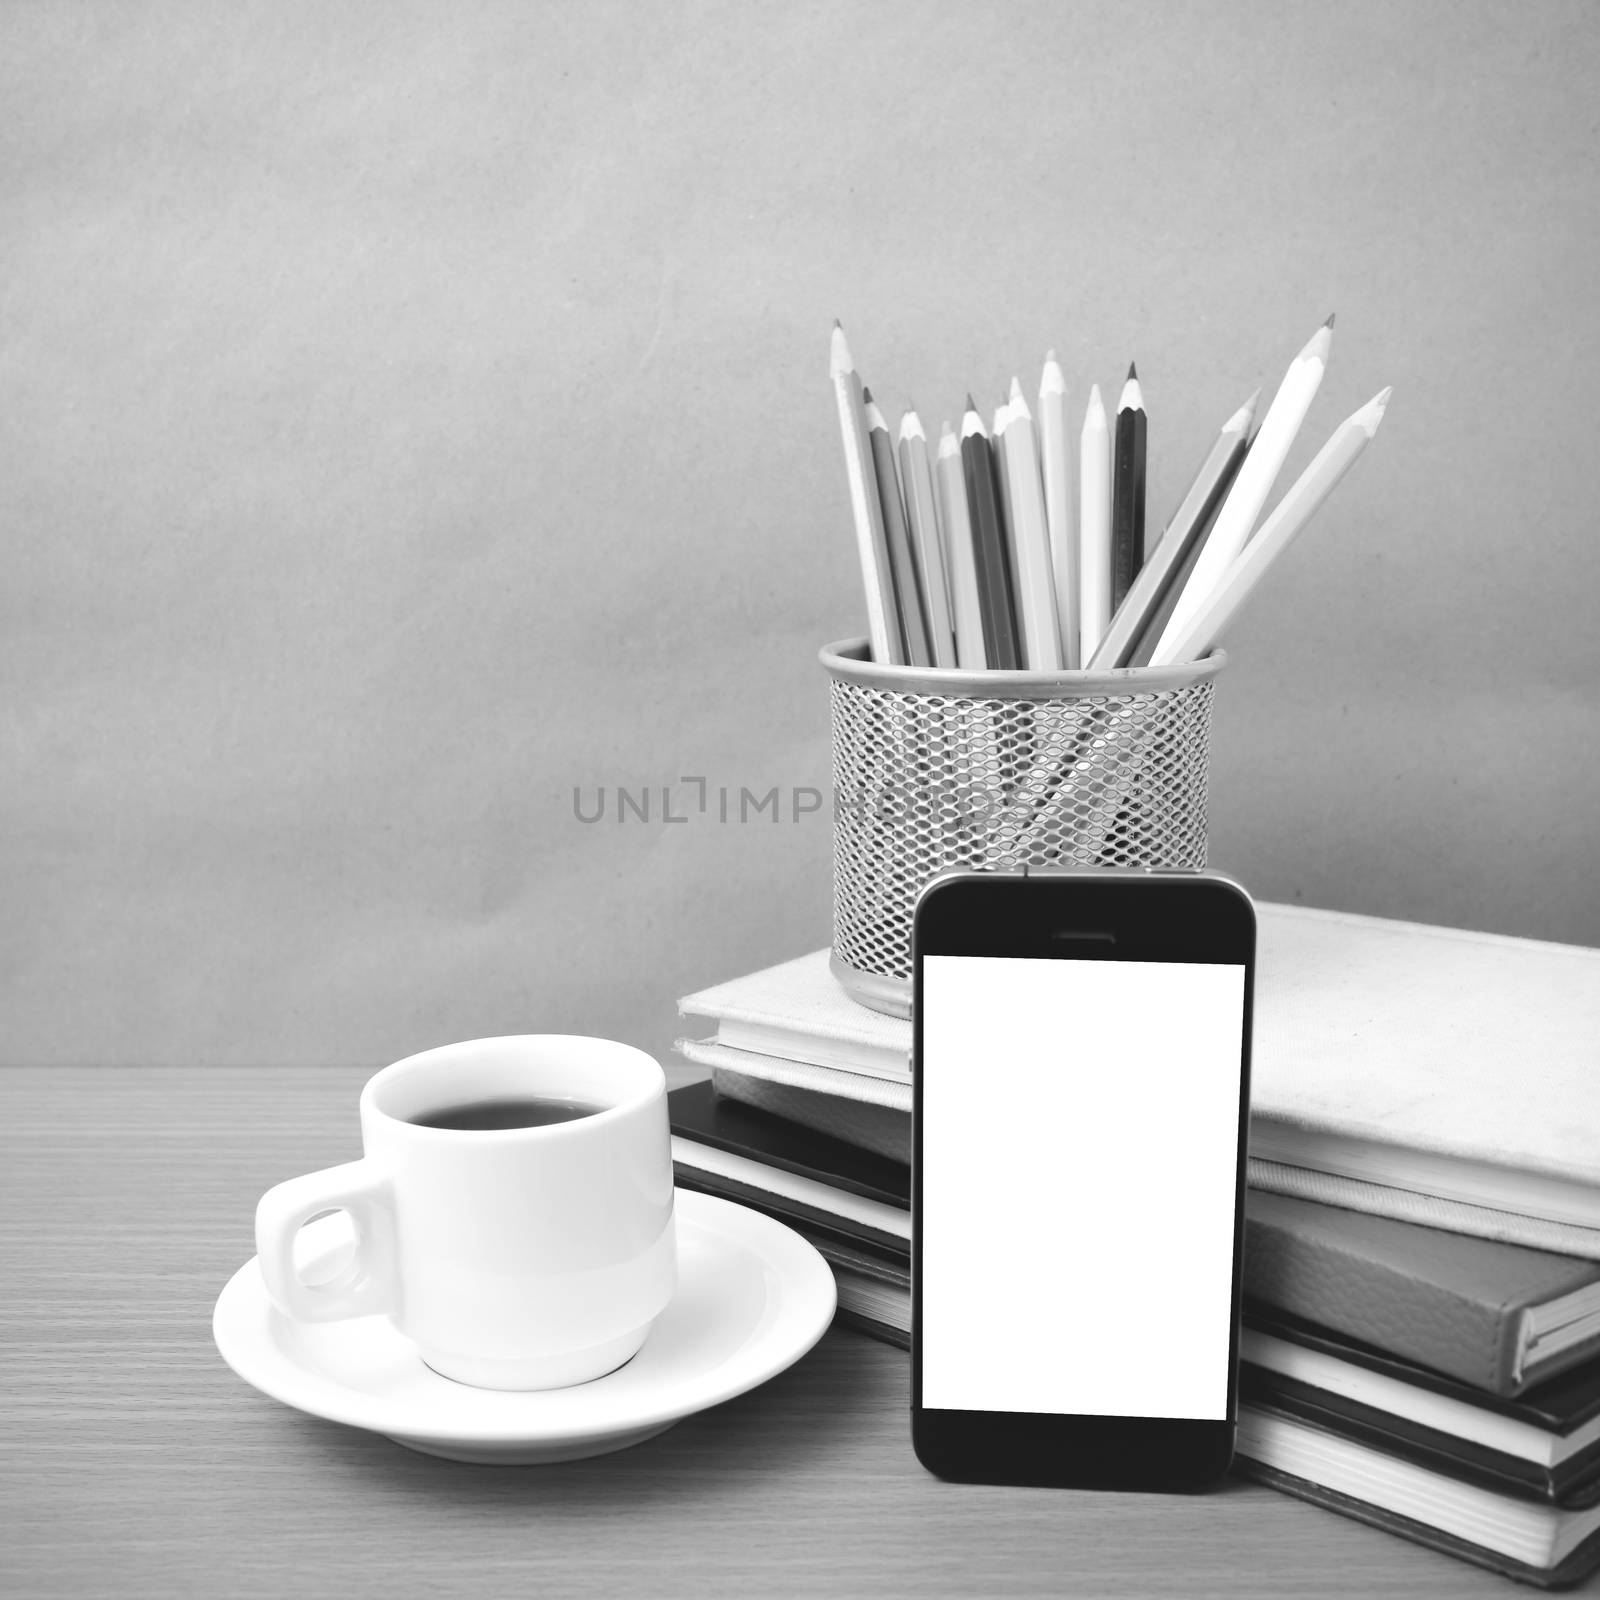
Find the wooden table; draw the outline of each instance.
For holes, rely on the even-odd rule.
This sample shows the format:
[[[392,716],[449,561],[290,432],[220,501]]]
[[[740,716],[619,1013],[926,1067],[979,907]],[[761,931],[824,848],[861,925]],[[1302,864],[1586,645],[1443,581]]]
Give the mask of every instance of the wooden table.
[[[32,1596],[438,1596],[448,1594],[835,1595],[1510,1595],[1504,1580],[1250,1484],[1196,1499],[953,1486],[927,1476],[908,1448],[906,1356],[841,1327],[796,1367],[762,1388],[617,1456],[546,1468],[475,1468],[414,1454],[380,1437],[304,1416],[252,1391],[225,1367],[210,1341],[210,1312],[223,1283],[250,1254],[254,1200],[275,1181],[359,1155],[355,1100],[365,1070],[0,1069],[0,1595]]]

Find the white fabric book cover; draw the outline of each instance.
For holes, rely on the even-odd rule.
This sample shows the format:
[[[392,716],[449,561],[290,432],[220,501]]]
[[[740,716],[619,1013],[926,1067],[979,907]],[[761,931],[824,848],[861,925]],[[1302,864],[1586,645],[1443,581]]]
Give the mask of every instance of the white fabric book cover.
[[[785,1056],[812,1064],[910,1085],[911,1026],[908,1021],[878,1013],[853,1002],[829,972],[829,952],[823,949],[693,994],[679,1001],[679,1013],[716,1020],[718,1044],[769,1056]]]
[[[1265,1189],[1540,1248],[1600,1258],[1600,950],[1265,903],[1257,905],[1259,937],[1253,1044],[1251,1183]],[[686,996],[679,1010],[717,1023],[714,1038],[679,1045],[689,1059],[880,1105],[909,1108],[911,1024],[864,1009],[848,998],[829,973],[825,950]]]

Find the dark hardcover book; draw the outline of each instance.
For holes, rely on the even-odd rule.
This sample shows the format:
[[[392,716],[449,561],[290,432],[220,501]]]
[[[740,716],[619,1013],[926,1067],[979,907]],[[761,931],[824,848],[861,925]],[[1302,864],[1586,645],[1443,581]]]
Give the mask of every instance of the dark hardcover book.
[[[910,1210],[910,1179],[908,1166],[714,1092],[708,1081],[673,1090],[667,1098],[673,1138],[802,1177],[830,1188],[900,1210]]]
[[[1433,1470],[1503,1492],[1571,1509],[1584,1509],[1600,1501],[1600,1449],[1592,1446],[1578,1456],[1553,1465],[1495,1448],[1378,1407],[1363,1405],[1336,1391],[1294,1379],[1245,1361],[1240,1368],[1240,1395],[1243,1400],[1273,1408],[1288,1415]]]
[[[671,1091],[669,1101],[675,1171],[678,1183],[753,1207],[806,1233],[854,1245],[897,1263],[909,1261],[909,1172],[905,1166],[713,1092],[711,1084],[701,1083]]]
[[[718,1094],[750,1105],[905,1165],[910,1161],[910,1115],[907,1111],[769,1080],[726,1068],[713,1067],[712,1082]]]
[[[824,1238],[846,1245],[877,1251],[885,1260],[903,1260],[909,1269],[909,1238],[842,1218],[831,1212],[773,1195],[769,1190],[705,1171],[675,1156],[675,1180],[678,1186],[724,1198],[757,1210],[796,1229],[814,1242]]]
[[[1262,1303],[1506,1398],[1600,1353],[1600,1264],[1279,1195],[1251,1191],[1248,1202],[1245,1293]]]
[[[1307,1421],[1459,1479],[1566,1508],[1584,1508],[1600,1502],[1600,1360],[1560,1375],[1515,1399],[1491,1395],[1344,1337],[1246,1303],[1240,1393]]]
[[[1554,1435],[1569,1436],[1591,1424],[1600,1424],[1600,1356],[1592,1359],[1582,1367],[1563,1372],[1516,1397],[1499,1396],[1397,1356],[1334,1329],[1324,1328],[1246,1298],[1243,1317],[1247,1326],[1461,1402],[1486,1412],[1526,1423]]]

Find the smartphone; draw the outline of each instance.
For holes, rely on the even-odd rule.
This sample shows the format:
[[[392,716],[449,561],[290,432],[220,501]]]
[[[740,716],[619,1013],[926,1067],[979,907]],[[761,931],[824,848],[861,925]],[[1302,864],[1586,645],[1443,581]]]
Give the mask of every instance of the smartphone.
[[[1233,1457],[1255,934],[1254,906],[1239,885],[1209,872],[1036,871],[944,875],[921,895],[914,918],[914,984],[912,1437],[918,1459],[939,1477],[977,1482],[1190,1491],[1216,1484]]]

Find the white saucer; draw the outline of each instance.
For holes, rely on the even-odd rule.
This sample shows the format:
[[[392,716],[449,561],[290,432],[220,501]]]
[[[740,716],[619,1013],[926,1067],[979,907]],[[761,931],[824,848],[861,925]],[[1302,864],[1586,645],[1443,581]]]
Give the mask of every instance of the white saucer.
[[[213,1317],[214,1339],[229,1367],[262,1392],[312,1415],[381,1433],[411,1449],[455,1460],[511,1465],[568,1461],[618,1450],[659,1434],[681,1418],[739,1395],[789,1367],[815,1344],[832,1320],[837,1297],[832,1272],[814,1248],[786,1225],[731,1202],[680,1189],[674,1198],[680,1275],[677,1291],[638,1355],[617,1371],[586,1384],[539,1392],[489,1391],[459,1384],[435,1374],[384,1315],[319,1324],[294,1323],[270,1304],[255,1257],[237,1272],[221,1293]],[[328,1276],[332,1259],[350,1249],[349,1218],[338,1212],[303,1229],[302,1273],[311,1280]]]

